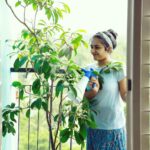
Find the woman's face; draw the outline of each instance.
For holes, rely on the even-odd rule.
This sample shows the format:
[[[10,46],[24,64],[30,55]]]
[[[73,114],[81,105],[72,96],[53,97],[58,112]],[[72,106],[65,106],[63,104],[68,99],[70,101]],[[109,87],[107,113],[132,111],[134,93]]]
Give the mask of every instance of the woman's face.
[[[105,47],[100,40],[101,39],[99,39],[95,37],[92,39],[91,46],[91,52],[93,56],[94,60],[100,61],[105,59],[110,56],[109,55],[109,54]]]

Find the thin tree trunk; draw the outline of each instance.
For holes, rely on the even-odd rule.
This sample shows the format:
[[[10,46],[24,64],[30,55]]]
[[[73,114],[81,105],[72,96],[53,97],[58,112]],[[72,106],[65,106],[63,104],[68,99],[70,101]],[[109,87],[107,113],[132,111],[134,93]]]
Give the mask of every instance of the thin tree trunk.
[[[72,136],[71,134],[70,141],[70,150],[72,150]]]
[[[56,146],[56,141],[58,134],[59,128],[61,124],[61,122],[62,116],[61,118],[62,114],[62,105],[63,97],[63,93],[62,91],[60,98],[59,109],[58,114],[59,114],[58,116],[58,120],[56,132],[55,137],[54,143]],[[61,141],[60,144],[61,146]]]
[[[50,90],[49,94],[50,92],[50,96],[48,96],[49,111],[46,112],[47,123],[49,128],[49,150],[50,150],[50,146],[52,150],[55,150],[54,139],[53,141],[52,127],[52,112],[53,104],[52,106],[53,96],[53,87],[54,89],[53,85],[54,81],[52,79],[51,84]]]
[[[52,126],[52,118],[53,104],[53,92],[54,84],[53,86],[54,82],[55,81],[51,80],[50,94],[50,100],[49,98],[50,102],[50,113],[48,114],[49,116],[49,133],[51,144],[51,146],[52,150],[55,150],[54,139],[53,140]]]

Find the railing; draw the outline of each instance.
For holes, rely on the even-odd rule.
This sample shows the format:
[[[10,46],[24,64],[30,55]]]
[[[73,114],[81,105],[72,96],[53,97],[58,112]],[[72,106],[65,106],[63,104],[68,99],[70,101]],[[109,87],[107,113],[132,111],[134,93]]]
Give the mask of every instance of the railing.
[[[18,132],[17,136],[18,142],[18,150],[50,150],[49,134],[48,130],[49,130],[46,120],[46,116],[45,112],[41,109],[42,110],[32,110],[30,116],[29,114],[29,118],[25,117],[25,114],[22,115],[23,112],[20,113],[18,117]],[[32,98],[31,92],[32,88],[31,85],[25,85],[26,92],[26,96],[27,96],[26,100],[19,100],[17,95],[18,106],[24,108],[28,105],[29,107],[33,99]],[[78,147],[76,148],[72,148],[72,143],[72,139],[69,140],[71,141],[65,144],[62,144],[59,146],[59,150],[67,150],[68,148],[71,150],[82,150],[82,147],[78,146],[75,144],[73,144],[73,146]],[[27,73],[32,73],[35,71],[31,68],[27,68],[29,69],[22,68],[17,71],[16,71],[12,68],[10,69],[11,73],[24,73],[29,72]],[[60,70],[61,73],[63,73],[63,70]],[[66,144],[68,146],[65,148]]]
[[[47,147],[44,142],[43,144],[42,143],[41,149],[39,144],[40,140],[43,141],[42,137],[39,136],[41,132],[41,134],[45,134],[45,132],[41,131],[40,130],[40,126],[42,126],[42,124],[47,125],[46,122],[46,118],[45,116],[43,117],[41,116],[42,120],[44,117],[45,119],[44,123],[43,121],[41,123],[40,116],[40,112],[42,115],[46,115],[41,111],[43,110],[34,110],[32,111],[33,115],[29,115],[29,118],[26,118],[24,113],[22,116],[21,112],[18,117],[18,150],[24,150],[22,149],[30,150],[34,149],[35,150],[42,150],[43,145],[46,148],[45,150],[48,150],[48,148],[50,145],[48,138],[48,135],[44,135],[47,136]],[[31,91],[31,85],[26,85],[26,89],[30,90],[28,91],[29,95],[27,96],[28,98],[28,100],[24,101],[18,100],[18,106],[22,108],[26,107],[26,103],[30,108],[31,100],[32,100]],[[46,130],[48,134],[48,126]],[[25,146],[26,144],[26,149],[24,146],[23,148],[23,144]],[[25,135],[27,136],[25,139]],[[26,122],[22,122],[25,121],[26,119]],[[32,139],[31,137],[32,135]],[[31,143],[32,142],[34,143]]]

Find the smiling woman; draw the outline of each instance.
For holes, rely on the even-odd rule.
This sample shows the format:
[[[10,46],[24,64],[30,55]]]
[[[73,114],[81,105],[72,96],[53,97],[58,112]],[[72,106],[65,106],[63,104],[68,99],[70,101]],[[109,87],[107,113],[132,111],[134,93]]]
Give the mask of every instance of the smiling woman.
[[[91,45],[91,52],[93,56],[97,63],[89,66],[88,68],[95,70],[100,73],[103,78],[102,88],[100,88],[101,84],[100,84],[98,79],[93,75],[92,71],[87,71],[86,72],[85,76],[89,77],[89,82],[88,84],[89,88],[85,92],[85,97],[89,100],[90,104],[90,109],[95,111],[97,113],[93,113],[96,124],[96,129],[88,127],[87,144],[87,150],[93,150],[100,149],[98,150],[107,149],[115,150],[117,149],[122,150],[126,150],[126,135],[125,130],[126,126],[125,121],[125,116],[123,108],[122,101],[125,100],[125,96],[127,91],[126,80],[126,76],[123,70],[123,66],[120,67],[120,69],[115,69],[112,67],[107,73],[106,71],[110,66],[117,62],[112,60],[110,55],[112,51],[116,48],[116,33],[112,30],[106,30],[108,31],[99,32],[95,34],[92,38]],[[87,72],[89,72],[90,75],[87,76]],[[120,99],[120,95],[122,99]]]

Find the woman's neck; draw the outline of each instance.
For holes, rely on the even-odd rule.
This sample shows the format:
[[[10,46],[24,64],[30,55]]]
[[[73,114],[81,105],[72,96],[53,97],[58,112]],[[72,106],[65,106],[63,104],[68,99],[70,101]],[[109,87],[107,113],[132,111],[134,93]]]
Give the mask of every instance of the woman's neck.
[[[99,61],[98,62],[98,66],[102,67],[105,66],[110,62],[111,62],[111,58],[109,57],[107,58],[105,58]]]

